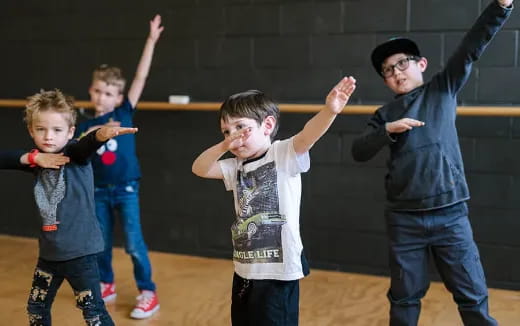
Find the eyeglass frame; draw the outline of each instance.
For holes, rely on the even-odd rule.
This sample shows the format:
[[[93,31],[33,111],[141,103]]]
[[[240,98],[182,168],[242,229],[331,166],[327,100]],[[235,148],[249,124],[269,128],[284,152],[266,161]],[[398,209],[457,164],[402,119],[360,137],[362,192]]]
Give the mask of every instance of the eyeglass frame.
[[[392,77],[395,73],[395,71],[396,67],[399,71],[405,71],[409,66],[409,62],[413,60],[413,61],[417,61],[421,59],[420,58],[419,56],[412,55],[406,57],[399,60],[394,64],[387,67],[381,70],[381,74],[384,78],[388,78]],[[388,75],[385,75],[385,71],[392,72]],[[399,65],[401,65],[404,64],[406,65],[400,69]]]

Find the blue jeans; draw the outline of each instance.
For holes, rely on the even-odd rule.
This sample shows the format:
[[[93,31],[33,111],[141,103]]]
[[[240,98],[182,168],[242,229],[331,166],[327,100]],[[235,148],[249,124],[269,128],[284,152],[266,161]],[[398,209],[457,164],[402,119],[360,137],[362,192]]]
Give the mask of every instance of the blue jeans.
[[[29,317],[29,324],[32,326],[51,326],[51,307],[58,290],[65,278],[68,281],[74,292],[76,299],[76,306],[82,310],[84,319],[87,325],[113,326],[114,324],[106,309],[100,293],[99,278],[96,255],[89,255],[62,262],[47,261],[39,258],[34,274],[31,291],[29,297],[27,309]]]
[[[466,203],[462,202],[448,207],[429,211],[416,212],[386,211],[386,219],[390,248],[389,252],[391,276],[391,284],[388,294],[391,306],[390,315],[390,326],[417,325],[421,306],[421,300],[428,290],[430,282],[428,271],[430,257],[432,257],[439,273],[447,289],[451,292],[456,303],[464,325],[476,326],[491,325],[497,325],[497,321],[488,314],[488,293],[484,274],[477,247],[473,239],[471,226],[467,216],[468,212]]]
[[[125,239],[125,250],[131,257],[134,269],[134,276],[139,290],[146,290],[155,291],[156,287],[151,278],[151,264],[148,255],[148,250],[143,237],[140,222],[139,191],[139,181],[133,181],[119,185],[112,185],[104,187],[95,187],[95,194],[96,213],[103,235],[105,243],[105,250],[98,255],[98,259],[101,281],[107,283],[114,283],[114,275],[112,265],[112,255],[114,224],[116,212],[122,226]]]

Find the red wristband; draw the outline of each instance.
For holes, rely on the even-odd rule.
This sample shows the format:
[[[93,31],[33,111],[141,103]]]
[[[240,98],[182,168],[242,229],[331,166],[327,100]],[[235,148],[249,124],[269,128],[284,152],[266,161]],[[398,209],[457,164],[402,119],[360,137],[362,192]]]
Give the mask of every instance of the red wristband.
[[[35,161],[36,156],[39,152],[38,149],[33,149],[28,155],[28,160],[31,168],[32,167],[36,167],[37,165]]]

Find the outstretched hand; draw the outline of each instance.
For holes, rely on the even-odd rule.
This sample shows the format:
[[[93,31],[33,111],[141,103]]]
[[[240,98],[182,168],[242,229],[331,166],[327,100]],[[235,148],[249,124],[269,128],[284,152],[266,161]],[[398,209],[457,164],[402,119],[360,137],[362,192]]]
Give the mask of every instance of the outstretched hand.
[[[426,124],[422,121],[417,120],[409,118],[402,118],[404,119],[397,120],[393,122],[387,123],[386,124],[386,129],[388,133],[402,133],[409,130],[413,129],[415,127],[421,127],[425,125]]]
[[[111,138],[121,135],[129,134],[133,134],[137,132],[139,128],[133,128],[114,126],[109,126],[105,125],[98,129],[96,133],[96,137],[98,141],[106,141]]]
[[[62,166],[70,162],[70,158],[61,153],[55,154],[57,153],[48,153],[40,152],[35,155],[34,159],[34,163],[40,167],[45,168],[58,169]]]
[[[344,108],[346,104],[350,98],[356,87],[356,80],[352,77],[344,77],[329,93],[326,98],[326,105],[330,110],[333,114],[339,114]]]
[[[161,34],[164,29],[164,26],[160,26],[161,24],[161,17],[158,13],[150,22],[150,29],[149,38],[155,42],[158,40]]]

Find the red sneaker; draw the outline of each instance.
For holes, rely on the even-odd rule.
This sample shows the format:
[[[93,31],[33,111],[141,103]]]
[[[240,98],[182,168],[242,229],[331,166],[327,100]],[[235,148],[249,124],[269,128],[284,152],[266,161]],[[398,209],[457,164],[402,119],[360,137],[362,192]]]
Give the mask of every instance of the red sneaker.
[[[160,307],[157,295],[154,291],[143,290],[137,298],[138,301],[137,304],[129,316],[136,319],[144,319],[149,317],[159,310]]]
[[[117,295],[115,291],[115,283],[106,283],[102,282],[100,283],[101,291],[101,295],[104,302],[108,302],[113,300],[115,299]]]

